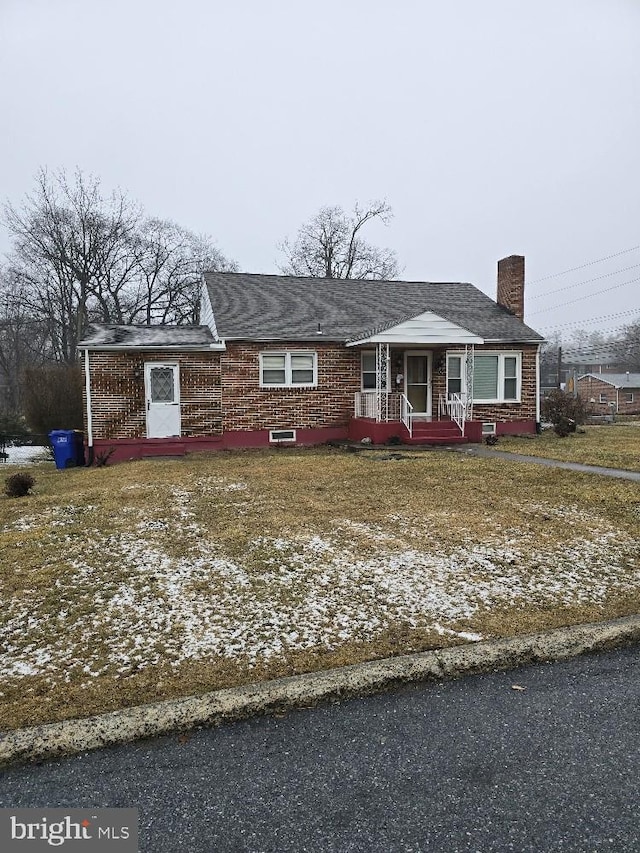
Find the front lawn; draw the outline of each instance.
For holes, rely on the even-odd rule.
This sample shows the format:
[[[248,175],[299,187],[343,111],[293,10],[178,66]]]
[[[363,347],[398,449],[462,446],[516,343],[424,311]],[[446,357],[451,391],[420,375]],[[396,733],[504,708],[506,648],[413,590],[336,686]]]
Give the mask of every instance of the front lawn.
[[[497,449],[567,461],[640,472],[640,422],[625,424],[612,424],[584,427],[564,438],[560,438],[552,429],[546,430],[539,436],[523,437],[500,437]]]
[[[640,612],[640,490],[636,484],[496,459],[483,459],[449,452],[294,450],[201,454],[177,461],[151,460],[98,469],[56,470],[49,466],[30,468],[36,480],[36,494],[19,500],[0,496],[0,579],[3,605],[0,620],[0,729],[98,713],[134,704],[419,650]]]

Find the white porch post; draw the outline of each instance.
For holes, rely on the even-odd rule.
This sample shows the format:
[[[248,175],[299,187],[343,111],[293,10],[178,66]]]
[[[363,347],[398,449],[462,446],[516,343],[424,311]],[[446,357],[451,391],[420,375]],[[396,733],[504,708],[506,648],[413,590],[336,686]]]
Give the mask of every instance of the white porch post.
[[[376,419],[378,422],[383,421],[388,421],[389,410],[388,401],[388,395],[390,387],[390,363],[389,344],[379,343],[376,346]]]
[[[465,401],[466,407],[466,411],[465,416],[466,420],[472,420],[473,416],[473,378],[475,362],[475,355],[474,344],[470,346],[465,346],[465,383],[466,397]]]

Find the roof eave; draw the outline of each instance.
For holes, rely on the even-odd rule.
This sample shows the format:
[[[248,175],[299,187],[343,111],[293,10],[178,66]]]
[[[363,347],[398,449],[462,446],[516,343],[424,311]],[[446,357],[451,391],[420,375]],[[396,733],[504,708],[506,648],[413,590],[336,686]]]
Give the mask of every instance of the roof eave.
[[[370,344],[385,343],[392,345],[418,345],[423,346],[480,345],[486,343],[485,339],[478,336],[470,336],[463,339],[458,337],[449,339],[445,338],[438,338],[418,340],[414,338],[406,338],[402,337],[392,338],[387,335],[373,335],[373,336],[347,341],[345,346],[350,347]]]
[[[224,351],[226,348],[224,342],[221,342],[208,345],[180,345],[158,344],[154,345],[96,344],[78,344],[78,350],[95,351],[136,351],[140,352],[161,350],[165,351],[186,352],[184,351],[195,352]]]

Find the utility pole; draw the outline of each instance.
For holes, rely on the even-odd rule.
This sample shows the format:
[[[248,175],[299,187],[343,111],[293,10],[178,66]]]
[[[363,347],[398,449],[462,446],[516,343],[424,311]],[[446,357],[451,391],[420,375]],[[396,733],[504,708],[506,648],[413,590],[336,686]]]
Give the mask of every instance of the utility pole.
[[[560,346],[558,347],[557,370],[557,386],[559,390],[561,388],[562,380],[562,347]]]

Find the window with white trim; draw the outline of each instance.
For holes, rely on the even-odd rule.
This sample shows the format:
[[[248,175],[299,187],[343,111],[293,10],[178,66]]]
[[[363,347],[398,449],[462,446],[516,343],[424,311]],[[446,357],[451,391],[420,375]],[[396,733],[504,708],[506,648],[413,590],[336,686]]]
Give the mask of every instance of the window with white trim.
[[[260,366],[260,386],[267,388],[312,387],[317,385],[317,352],[287,351],[285,352],[263,352],[259,354]]]
[[[522,357],[520,352],[476,352],[474,358],[473,385],[473,401],[477,403],[491,403],[520,402],[521,396]],[[465,359],[462,354],[447,353],[447,397],[454,393],[459,394],[466,388],[465,373]]]
[[[476,354],[474,359],[473,396],[474,402],[520,402],[520,353],[503,352],[491,354],[487,353]]]
[[[599,403],[607,403],[608,401],[607,394],[605,393],[600,393],[599,396]]]
[[[375,351],[362,351],[361,356],[361,387],[363,391],[376,389],[376,356]]]
[[[634,396],[633,392],[626,392],[625,397],[625,402],[628,403],[633,403],[634,401]]]
[[[447,398],[450,398],[452,394],[462,394],[462,387],[463,357],[460,355],[447,355]]]

